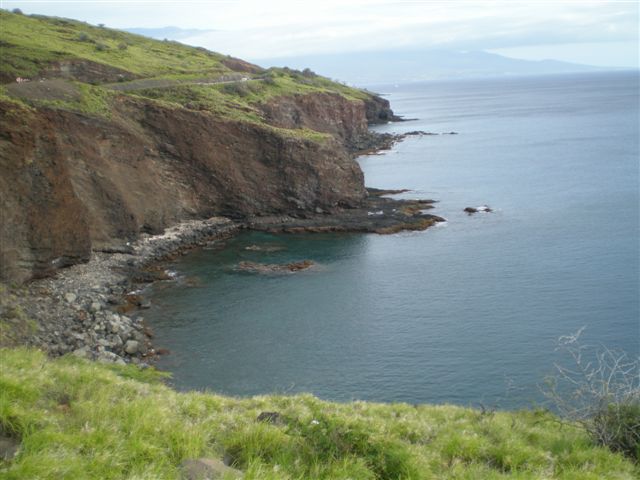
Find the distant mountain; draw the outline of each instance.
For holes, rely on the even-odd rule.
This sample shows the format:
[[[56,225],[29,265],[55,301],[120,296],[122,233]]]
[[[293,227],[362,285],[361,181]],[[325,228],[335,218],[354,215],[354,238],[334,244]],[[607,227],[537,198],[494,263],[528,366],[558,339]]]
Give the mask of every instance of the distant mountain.
[[[132,33],[142,35],[147,37],[161,40],[165,39],[174,40],[179,40],[213,31],[215,30],[193,29],[185,29],[173,26],[165,26],[167,27],[155,28],[126,28],[122,30]]]
[[[297,69],[310,68],[323,74],[356,85],[371,85],[387,83],[398,83],[447,78],[487,77],[511,75],[533,75],[578,72],[600,71],[604,68],[552,60],[532,61],[509,58],[496,54],[479,51],[426,50],[422,51],[387,51],[315,55],[261,59],[254,61],[262,66],[286,66]]]

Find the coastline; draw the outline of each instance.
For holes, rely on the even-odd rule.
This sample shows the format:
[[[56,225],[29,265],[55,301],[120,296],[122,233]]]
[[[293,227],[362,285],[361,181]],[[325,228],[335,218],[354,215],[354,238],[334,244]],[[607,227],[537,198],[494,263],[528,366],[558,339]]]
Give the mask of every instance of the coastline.
[[[310,212],[305,210],[291,215],[250,217],[239,221],[223,217],[184,221],[157,235],[141,234],[140,238],[130,244],[108,249],[94,250],[88,262],[60,269],[52,276],[33,280],[21,286],[8,288],[0,292],[0,306],[6,312],[15,312],[5,322],[0,340],[6,346],[26,345],[38,348],[53,356],[69,354],[102,362],[121,364],[132,363],[144,366],[156,355],[163,352],[154,348],[152,331],[144,321],[144,310],[150,305],[139,292],[142,287],[158,280],[166,280],[171,278],[161,267],[161,262],[191,250],[234,235],[244,229],[283,233],[344,232],[390,234],[406,230],[424,230],[446,219],[426,212],[433,208],[434,199],[398,200],[386,197],[407,190],[382,190],[367,188],[367,197],[359,207],[338,207],[330,211],[317,210]],[[389,149],[394,143],[403,139],[406,135],[380,136],[379,150]]]

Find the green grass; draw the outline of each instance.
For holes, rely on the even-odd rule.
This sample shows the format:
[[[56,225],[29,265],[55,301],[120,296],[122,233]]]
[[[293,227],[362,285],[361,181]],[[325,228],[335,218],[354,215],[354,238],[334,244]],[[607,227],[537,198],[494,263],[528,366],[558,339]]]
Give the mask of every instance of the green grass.
[[[18,85],[0,89],[0,99],[18,104],[65,110],[107,118],[111,117],[111,100],[118,95],[127,95],[154,101],[170,108],[184,108],[208,112],[221,118],[260,125],[284,136],[322,142],[328,139],[328,135],[305,128],[285,129],[269,125],[261,115],[260,105],[278,97],[319,93],[331,93],[340,95],[350,101],[361,101],[368,98],[368,93],[319,76],[288,69],[271,69],[259,75],[240,74],[249,77],[250,81],[221,84],[199,85],[193,82],[209,81],[234,73],[222,64],[223,55],[173,42],[159,41],[120,31],[92,26],[83,22],[53,17],[17,15],[0,10],[0,47],[2,56],[1,71],[4,79],[17,77],[34,78],[30,85]],[[35,85],[38,73],[55,61],[64,59],[83,59],[128,71],[140,78],[130,83],[138,88],[149,84],[152,88],[123,91],[113,90],[108,84],[103,87],[79,82],[55,80],[58,84]]]
[[[116,30],[97,27],[78,21],[52,17],[16,15],[0,10],[0,45],[2,60],[2,70],[14,76],[33,77],[52,61],[75,58],[84,59],[126,70],[140,76],[155,76],[165,74],[197,73],[208,74],[218,74],[230,71],[219,61],[225,57],[220,54],[174,42],[163,42]],[[107,48],[102,51],[95,47],[99,44]],[[128,45],[126,49],[119,49],[120,44]]]
[[[187,458],[228,456],[248,479],[427,479],[431,478],[490,479],[510,478],[527,479],[636,479],[640,471],[621,455],[593,445],[581,431],[559,423],[551,414],[539,411],[501,412],[490,414],[453,406],[326,402],[309,395],[287,396],[264,396],[242,399],[198,392],[178,393],[163,385],[154,371],[103,365],[70,357],[52,360],[31,349],[0,350],[0,421],[4,429],[22,440],[19,456],[0,467],[0,478],[82,479],[178,479],[180,462]],[[262,411],[278,411],[283,420],[275,425],[255,421]]]
[[[305,128],[291,129],[279,128],[268,124],[261,114],[260,105],[278,97],[319,93],[334,93],[356,102],[368,99],[369,93],[317,76],[288,69],[271,69],[259,75],[241,74],[252,79],[246,82],[204,85],[193,84],[207,79],[214,80],[232,72],[222,64],[223,55],[173,42],[159,41],[120,31],[97,27],[81,22],[53,17],[17,15],[0,10],[0,45],[2,56],[1,70],[5,78],[25,77],[34,78],[52,62],[64,59],[83,59],[128,71],[140,78],[130,83],[139,87],[149,84],[152,88],[123,91],[114,91],[108,86],[95,86],[80,82],[71,82],[67,85],[48,85],[44,95],[31,85],[0,89],[0,99],[9,103],[65,110],[107,118],[111,117],[111,100],[118,95],[127,95],[152,101],[169,108],[184,108],[201,111],[229,120],[259,125],[283,136],[324,143],[329,135]],[[59,94],[55,96],[56,87]]]

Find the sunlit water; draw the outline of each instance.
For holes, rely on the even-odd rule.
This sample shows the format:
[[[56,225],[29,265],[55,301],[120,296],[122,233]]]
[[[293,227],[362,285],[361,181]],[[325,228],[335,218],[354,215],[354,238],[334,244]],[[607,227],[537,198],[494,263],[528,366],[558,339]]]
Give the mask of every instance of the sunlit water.
[[[152,293],[153,308],[145,316],[156,333],[155,344],[172,350],[158,365],[173,372],[177,388],[209,389],[231,395],[308,392],[333,400],[365,400],[498,405],[505,408],[525,407],[541,399],[538,386],[553,367],[555,338],[586,326],[584,340],[622,349],[635,356],[640,353],[639,298],[638,75],[627,73],[418,84],[384,88],[396,112],[419,120],[380,127],[382,131],[460,132],[456,135],[410,137],[384,155],[360,158],[368,187],[413,189],[404,196],[439,199],[435,213],[447,217],[448,223],[424,232],[389,235],[269,235],[249,232],[226,242],[226,247],[194,251],[170,267],[189,280],[156,285]],[[236,273],[233,268],[241,260],[280,263],[308,259],[318,262],[317,269],[278,277]],[[268,253],[245,250],[250,245],[277,244],[286,250]],[[467,216],[464,207],[488,204],[496,211]]]

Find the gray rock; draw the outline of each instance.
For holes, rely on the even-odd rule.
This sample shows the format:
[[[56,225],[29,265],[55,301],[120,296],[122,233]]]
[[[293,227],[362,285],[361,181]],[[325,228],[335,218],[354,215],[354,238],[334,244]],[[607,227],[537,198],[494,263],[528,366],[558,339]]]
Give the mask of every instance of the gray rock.
[[[242,472],[236,469],[226,466],[222,461],[213,459],[203,458],[198,459],[190,459],[183,461],[181,465],[182,477],[183,480],[212,480],[224,478],[232,478],[241,479],[243,476]]]
[[[123,342],[121,338],[117,335],[110,335],[107,337],[110,343],[113,347],[118,348],[122,347],[124,343]]]
[[[284,420],[279,412],[265,411],[260,413],[256,419],[256,421],[260,422],[269,423],[276,425],[284,425]]]
[[[102,307],[102,305],[98,302],[92,302],[89,308],[90,312],[95,313],[100,311]]]
[[[0,432],[0,460],[7,461],[12,460],[17,454],[20,448],[20,444],[18,440],[12,437],[6,435]]]
[[[73,293],[66,293],[64,296],[65,300],[69,303],[74,303],[77,298],[77,295]]]
[[[79,348],[73,351],[73,355],[80,358],[88,358],[89,356],[90,351],[89,347],[85,346],[86,347]]]
[[[135,340],[128,340],[125,344],[125,345],[124,349],[127,354],[133,355],[137,353],[139,349],[139,342]]]
[[[108,351],[103,351],[98,355],[97,359],[99,362],[106,363],[115,363],[120,359],[121,359],[119,356],[112,352]]]

